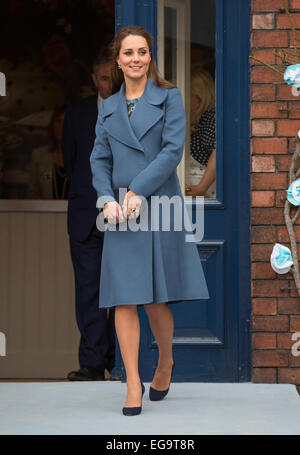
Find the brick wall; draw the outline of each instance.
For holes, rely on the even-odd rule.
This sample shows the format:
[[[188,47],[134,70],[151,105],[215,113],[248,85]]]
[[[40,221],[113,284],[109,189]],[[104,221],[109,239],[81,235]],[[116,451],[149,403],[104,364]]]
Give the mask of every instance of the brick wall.
[[[288,235],[284,220],[283,210],[288,184],[288,171],[294,149],[294,139],[300,129],[300,98],[293,96],[291,89],[283,80],[281,75],[251,59],[251,120],[252,124],[251,141],[252,167],[251,171],[252,199],[251,253],[252,257],[252,341],[253,351],[252,362],[253,366],[252,381],[259,383],[289,383],[300,384],[300,356],[294,357],[291,352],[292,341],[291,336],[293,332],[300,332],[300,298],[295,289],[295,283],[291,273],[283,275],[276,274],[270,266],[270,257],[274,243],[278,242],[290,247]],[[282,10],[282,0],[252,0],[252,28],[251,43],[253,56],[269,64],[277,64],[274,49],[293,48],[292,34],[287,16]],[[300,0],[289,0],[289,7],[297,32],[297,37],[300,38]],[[300,258],[300,218],[294,228],[299,244],[298,254]]]

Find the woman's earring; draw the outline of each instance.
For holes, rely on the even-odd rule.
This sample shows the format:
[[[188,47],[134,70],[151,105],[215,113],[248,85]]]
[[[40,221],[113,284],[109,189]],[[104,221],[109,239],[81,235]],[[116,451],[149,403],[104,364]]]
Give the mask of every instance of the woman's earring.
[[[121,69],[121,67],[118,63],[118,69]]]

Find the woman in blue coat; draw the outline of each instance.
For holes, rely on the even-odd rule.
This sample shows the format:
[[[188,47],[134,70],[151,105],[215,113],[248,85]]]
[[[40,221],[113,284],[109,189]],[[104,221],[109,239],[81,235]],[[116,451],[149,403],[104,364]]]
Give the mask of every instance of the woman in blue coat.
[[[185,138],[186,119],[180,91],[170,83],[159,76],[152,54],[152,39],[146,30],[137,26],[129,26],[120,30],[114,40],[112,66],[113,95],[102,101],[96,126],[96,138],[90,160],[93,178],[92,182],[98,196],[98,209],[107,222],[104,237],[101,271],[99,308],[115,307],[115,327],[126,372],[127,398],[123,411],[123,415],[138,415],[141,411],[141,401],[145,389],[139,377],[138,360],[140,329],[137,305],[144,305],[159,351],[159,362],[149,392],[150,399],[157,401],[165,397],[169,389],[174,366],[172,347],[174,327],[172,311],[167,304],[190,300],[208,299],[209,295],[197,248],[194,242],[187,242],[185,226],[178,230],[174,229],[177,222],[183,220],[184,206],[176,169],[182,158]],[[170,230],[163,230],[160,214],[150,209],[153,196],[169,198],[176,197],[182,204],[181,209],[170,213]],[[141,218],[146,215],[146,229],[129,229],[130,222]],[[120,188],[125,189],[124,201],[120,199]]]

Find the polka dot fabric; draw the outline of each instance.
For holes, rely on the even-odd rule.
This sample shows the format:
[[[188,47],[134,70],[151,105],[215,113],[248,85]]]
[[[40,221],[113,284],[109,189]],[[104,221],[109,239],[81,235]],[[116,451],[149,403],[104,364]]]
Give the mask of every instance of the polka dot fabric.
[[[207,165],[211,153],[216,147],[216,128],[215,109],[205,111],[203,114],[202,114],[198,123],[197,129],[191,135],[191,154],[195,160],[197,160],[200,164]]]

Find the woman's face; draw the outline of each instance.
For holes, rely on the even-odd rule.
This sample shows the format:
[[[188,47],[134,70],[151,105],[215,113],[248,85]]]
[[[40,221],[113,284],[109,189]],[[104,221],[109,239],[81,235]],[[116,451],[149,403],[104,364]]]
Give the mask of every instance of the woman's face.
[[[200,101],[199,97],[195,93],[191,92],[191,97],[190,104],[191,110],[191,114],[193,114],[196,110],[200,103]]]
[[[137,35],[130,35],[122,40],[121,47],[117,61],[120,66],[125,78],[135,79],[140,79],[144,77],[147,73],[151,59],[149,48],[147,42],[145,38]]]

